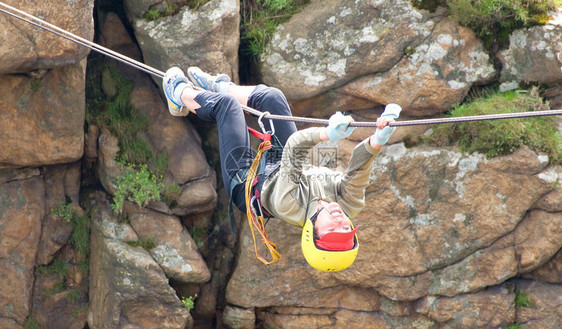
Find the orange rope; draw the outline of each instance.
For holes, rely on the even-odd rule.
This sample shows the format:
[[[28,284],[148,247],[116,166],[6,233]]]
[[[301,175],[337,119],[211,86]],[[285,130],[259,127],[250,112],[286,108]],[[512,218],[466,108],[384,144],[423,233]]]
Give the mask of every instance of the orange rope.
[[[258,152],[249,170],[245,185],[245,195],[247,215],[252,234],[256,256],[260,261],[266,265],[274,264],[281,256],[277,250],[274,242],[269,239],[265,227],[263,216],[254,214],[251,204],[252,195],[252,186],[254,181],[263,155],[265,151],[271,149],[272,145],[270,141],[266,140],[259,145]],[[254,228],[259,232],[262,238],[262,242],[269,251],[273,260],[269,261],[259,254],[256,242],[256,238]]]

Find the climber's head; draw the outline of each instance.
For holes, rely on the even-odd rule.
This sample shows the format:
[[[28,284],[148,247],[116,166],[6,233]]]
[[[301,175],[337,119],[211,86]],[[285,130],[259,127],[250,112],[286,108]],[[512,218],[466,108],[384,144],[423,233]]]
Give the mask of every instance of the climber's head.
[[[353,229],[353,226],[350,220],[338,204],[334,202],[330,203],[319,200],[316,213],[306,220],[303,229],[301,244],[304,256],[309,264],[314,268],[325,271],[337,271],[342,270],[350,266],[353,262],[357,254],[359,244],[355,233],[357,228]]]

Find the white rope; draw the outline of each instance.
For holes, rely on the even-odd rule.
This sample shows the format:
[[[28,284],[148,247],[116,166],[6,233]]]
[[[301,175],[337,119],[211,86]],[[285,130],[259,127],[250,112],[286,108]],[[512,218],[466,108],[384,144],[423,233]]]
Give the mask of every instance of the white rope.
[[[0,3],[0,11],[10,16],[28,23],[59,36],[93,50],[110,57],[125,64],[133,67],[160,78],[164,78],[164,72],[107,48],[85,39],[18,9],[1,2]],[[562,115],[562,110],[558,109],[557,110],[539,111],[497,114],[457,117],[410,120],[399,121],[388,124],[394,127],[403,126],[426,125],[462,122],[506,119]],[[267,114],[247,106],[242,106],[245,111],[255,116],[267,119],[308,123],[322,125],[328,125],[328,120],[323,119]],[[352,122],[349,126],[356,127],[376,127],[376,122]],[[195,88],[199,90],[204,90],[197,87]]]

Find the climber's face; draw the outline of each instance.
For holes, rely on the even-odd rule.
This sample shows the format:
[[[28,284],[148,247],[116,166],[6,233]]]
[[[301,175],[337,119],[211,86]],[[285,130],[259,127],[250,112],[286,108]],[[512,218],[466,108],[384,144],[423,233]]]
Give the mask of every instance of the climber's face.
[[[350,220],[344,212],[338,203],[334,202],[329,203],[325,201],[321,200],[318,205],[318,210],[316,220],[314,225],[317,238],[322,238],[326,233],[333,232],[350,232],[352,229]]]

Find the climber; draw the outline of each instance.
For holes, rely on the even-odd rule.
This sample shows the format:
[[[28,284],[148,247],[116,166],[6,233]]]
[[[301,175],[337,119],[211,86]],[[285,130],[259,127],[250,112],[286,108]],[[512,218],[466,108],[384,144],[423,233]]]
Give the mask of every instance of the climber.
[[[311,170],[304,171],[305,157],[311,148],[322,141],[338,142],[350,136],[354,128],[349,126],[353,119],[338,112],[330,117],[328,127],[314,127],[298,131],[293,121],[276,121],[273,128],[266,122],[267,130],[275,129],[275,136],[283,150],[267,157],[267,164],[258,179],[255,188],[261,202],[256,207],[267,214],[303,228],[301,243],[303,253],[308,263],[314,268],[325,271],[343,270],[352,264],[357,254],[358,246],[356,231],[351,222],[364,206],[366,189],[368,185],[373,161],[396,128],[387,125],[397,119],[402,108],[396,104],[389,104],[377,120],[375,133],[355,147],[345,173],[337,172],[324,167],[315,167]],[[163,79],[163,87],[170,113],[175,116],[185,116],[192,112],[203,120],[216,122],[218,126],[219,148],[223,181],[234,204],[242,211],[246,211],[244,180],[253,159],[248,131],[242,105],[280,115],[291,116],[290,108],[284,94],[278,89],[263,85],[253,86],[240,86],[232,83],[227,75],[212,76],[195,67],[188,68],[188,77],[176,66],[166,72]],[[193,89],[195,84],[204,90]]]

